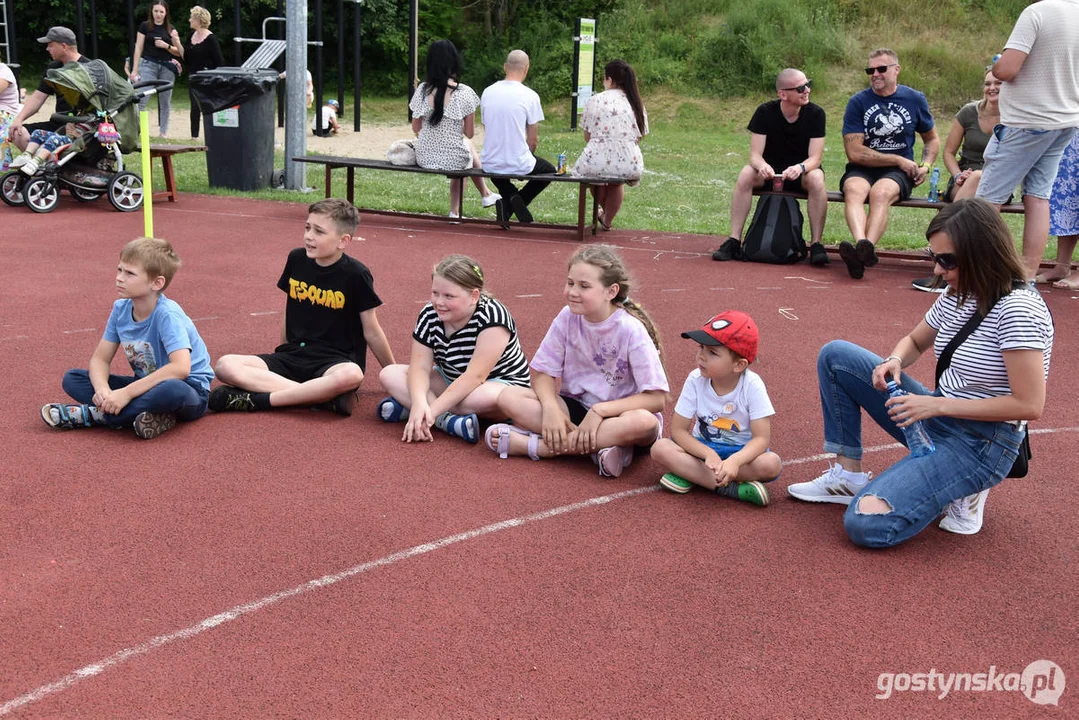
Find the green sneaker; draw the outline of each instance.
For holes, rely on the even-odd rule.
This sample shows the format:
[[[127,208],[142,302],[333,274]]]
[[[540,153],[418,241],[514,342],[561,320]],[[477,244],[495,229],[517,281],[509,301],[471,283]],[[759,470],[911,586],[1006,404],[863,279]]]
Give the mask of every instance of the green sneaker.
[[[692,483],[673,473],[665,473],[660,480],[660,484],[667,489],[673,492],[682,494],[687,493],[694,487]]]
[[[724,487],[716,487],[715,493],[734,499],[751,503],[763,507],[769,505],[769,494],[763,484],[757,481],[752,481],[748,482],[732,482]]]

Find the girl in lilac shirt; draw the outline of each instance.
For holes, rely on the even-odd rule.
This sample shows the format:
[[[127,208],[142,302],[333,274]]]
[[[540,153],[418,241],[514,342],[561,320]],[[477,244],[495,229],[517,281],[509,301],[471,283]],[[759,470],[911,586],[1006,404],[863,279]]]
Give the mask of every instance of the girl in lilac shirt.
[[[617,477],[632,462],[635,446],[649,447],[662,433],[662,412],[669,387],[660,356],[661,346],[654,324],[640,305],[628,299],[630,284],[623,261],[610,246],[596,245],[583,248],[571,258],[563,294],[568,303],[554,320],[532,362],[532,389],[506,387],[497,403],[506,416],[514,418],[516,425],[502,423],[491,426],[486,433],[486,446],[504,458],[510,455],[527,455],[534,460],[560,455],[592,454],[602,476]]]

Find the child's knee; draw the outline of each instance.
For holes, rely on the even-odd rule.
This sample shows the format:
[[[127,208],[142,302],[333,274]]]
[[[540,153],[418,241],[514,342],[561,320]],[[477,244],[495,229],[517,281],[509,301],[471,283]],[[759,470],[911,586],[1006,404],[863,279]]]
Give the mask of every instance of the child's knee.
[[[680,448],[674,441],[668,438],[661,438],[652,445],[650,452],[652,459],[665,464],[669,463],[671,458],[676,452]]]
[[[776,453],[769,451],[760,456],[757,462],[763,477],[770,479],[774,479],[778,477],[782,470],[782,463],[781,459]]]
[[[654,415],[646,410],[638,409],[624,413],[621,417],[629,422],[628,432],[633,438],[650,439],[654,437],[659,427],[658,421]]]
[[[364,378],[364,374],[361,368],[357,365],[353,363],[349,363],[335,370],[332,374],[327,376],[335,381],[335,388],[339,394],[347,391],[358,389]]]
[[[387,391],[400,385],[403,378],[407,378],[407,365],[394,364],[383,367],[380,371],[379,376],[379,380],[383,387]]]
[[[214,367],[215,374],[220,381],[229,384],[231,380],[235,379],[237,371],[243,365],[239,355],[225,355],[220,357]]]

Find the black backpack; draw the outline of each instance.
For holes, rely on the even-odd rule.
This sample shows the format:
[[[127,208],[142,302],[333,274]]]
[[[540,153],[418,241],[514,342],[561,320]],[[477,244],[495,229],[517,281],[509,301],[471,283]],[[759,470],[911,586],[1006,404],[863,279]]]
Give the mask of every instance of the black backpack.
[[[778,264],[788,264],[797,262],[805,258],[808,253],[806,245],[802,237],[803,217],[797,199],[789,196],[773,195],[762,195],[759,199],[753,219],[742,245],[742,259],[748,261]]]

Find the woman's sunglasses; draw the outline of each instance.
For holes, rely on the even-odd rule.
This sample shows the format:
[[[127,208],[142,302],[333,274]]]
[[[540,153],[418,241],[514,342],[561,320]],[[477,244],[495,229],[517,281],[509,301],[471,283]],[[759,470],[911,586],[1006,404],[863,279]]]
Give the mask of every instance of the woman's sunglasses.
[[[800,94],[811,88],[811,80],[807,79],[806,82],[797,86],[788,88],[781,88],[780,91],[792,91],[796,92]]]
[[[866,76],[871,76],[875,73],[881,74],[885,74],[887,72],[888,68],[893,66],[896,64],[887,64],[889,65],[884,65],[872,67],[867,67],[864,69]]]
[[[947,253],[935,254],[931,249],[927,249],[926,252],[929,258],[946,271],[952,271],[957,269],[959,263],[956,254],[952,253]]]

